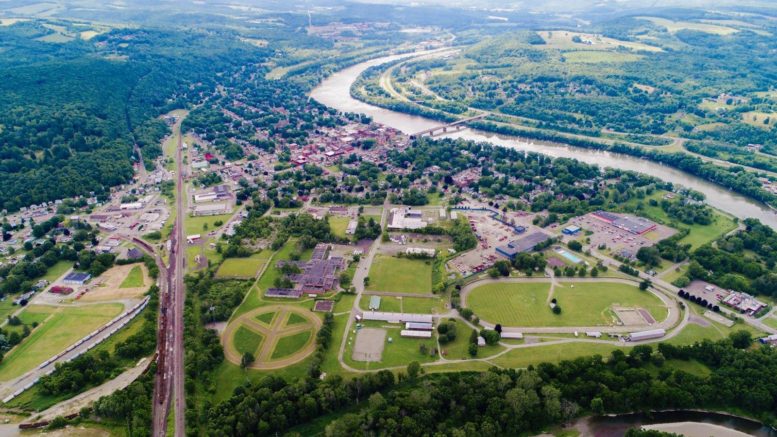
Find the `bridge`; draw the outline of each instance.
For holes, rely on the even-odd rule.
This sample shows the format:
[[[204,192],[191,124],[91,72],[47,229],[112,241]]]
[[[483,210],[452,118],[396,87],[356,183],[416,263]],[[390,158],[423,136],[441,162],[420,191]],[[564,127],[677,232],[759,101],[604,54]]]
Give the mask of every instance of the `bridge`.
[[[485,113],[459,120],[443,125],[424,130],[411,135],[414,138],[419,138],[426,135],[434,137],[433,136],[455,131],[458,131],[467,127],[467,123],[487,117],[488,114]]]

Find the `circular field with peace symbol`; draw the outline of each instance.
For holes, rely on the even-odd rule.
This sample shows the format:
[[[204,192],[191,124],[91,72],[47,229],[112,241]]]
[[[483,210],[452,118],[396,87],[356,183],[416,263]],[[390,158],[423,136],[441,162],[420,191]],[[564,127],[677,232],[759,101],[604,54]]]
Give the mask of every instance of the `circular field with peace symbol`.
[[[302,308],[285,305],[271,305],[261,307],[244,314],[229,323],[222,335],[222,341],[225,347],[225,357],[234,364],[240,365],[242,356],[246,353],[251,353],[256,360],[248,368],[262,370],[282,368],[303,360],[315,350],[315,336],[322,323],[318,317]]]

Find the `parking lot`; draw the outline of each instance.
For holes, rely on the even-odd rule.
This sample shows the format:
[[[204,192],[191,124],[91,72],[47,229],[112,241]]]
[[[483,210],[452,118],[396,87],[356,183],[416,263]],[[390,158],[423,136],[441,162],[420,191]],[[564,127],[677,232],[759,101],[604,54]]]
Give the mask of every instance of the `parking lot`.
[[[603,245],[614,254],[623,256],[629,258],[634,258],[638,250],[642,247],[648,247],[652,246],[657,242],[673,235],[677,232],[673,229],[657,223],[656,228],[642,235],[638,235],[607,223],[595,217],[591,213],[580,217],[576,217],[570,220],[569,224],[576,225],[586,231],[590,231],[592,234],[588,236],[592,248],[597,248]],[[573,237],[576,238],[580,235]]]
[[[512,227],[491,217],[491,212],[467,211],[465,215],[469,221],[478,239],[478,243],[475,248],[456,257],[448,263],[448,268],[463,275],[467,275],[484,270],[503,257],[497,254],[495,250],[497,246],[505,245],[509,242],[539,229],[531,224],[534,215],[521,212],[508,213],[505,217],[506,221],[525,227],[526,231],[520,234],[516,233]],[[457,213],[463,214],[462,210]]]

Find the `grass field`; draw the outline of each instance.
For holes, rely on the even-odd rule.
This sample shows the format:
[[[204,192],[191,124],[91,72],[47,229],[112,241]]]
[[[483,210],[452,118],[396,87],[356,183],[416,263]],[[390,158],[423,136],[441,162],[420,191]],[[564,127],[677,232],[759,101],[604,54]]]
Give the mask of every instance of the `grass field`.
[[[584,63],[588,64],[607,63],[618,63],[631,62],[639,60],[643,57],[631,53],[617,52],[580,50],[582,51],[575,51],[565,52],[563,55],[567,62],[572,63]]]
[[[382,361],[378,362],[360,362],[352,360],[353,345],[355,341],[355,334],[352,332],[347,333],[349,342],[347,344],[344,359],[347,364],[358,369],[377,369],[400,366],[404,367],[409,363],[416,360],[420,363],[432,362],[437,360],[437,356],[424,355],[420,353],[420,345],[425,344],[429,350],[436,346],[435,337],[427,339],[404,338],[400,336],[400,331],[404,328],[399,326],[395,327],[387,325],[381,322],[367,322],[364,326],[386,329],[387,334],[382,355]],[[389,337],[391,340],[390,344],[388,341]]]
[[[420,297],[417,298],[407,297],[381,296],[381,302],[380,311],[391,312],[400,312],[424,314],[439,314],[445,312],[445,307],[444,300],[439,297],[430,297],[432,298]],[[366,295],[361,298],[359,307],[363,310],[368,310],[370,296]]]
[[[271,324],[276,314],[275,312],[267,312],[260,314],[255,317],[257,320],[267,325]]]
[[[777,317],[773,316],[763,320],[764,324],[772,328],[777,329]]]
[[[253,278],[266,263],[271,256],[269,251],[263,251],[246,258],[230,258],[223,261],[216,273],[216,278]]]
[[[219,220],[223,224],[227,222],[231,217],[231,214],[223,214],[225,215],[207,216],[186,216],[184,222],[184,231],[186,235],[201,234],[205,234],[211,231],[219,229],[221,227],[214,224]]]
[[[512,350],[490,361],[499,366],[509,368],[524,368],[530,365],[536,365],[543,362],[558,362],[564,360],[571,360],[580,357],[598,354],[604,356],[608,356],[613,350],[618,349],[622,350],[628,353],[628,349],[622,348],[607,344],[570,342],[568,343],[556,344],[526,348]]]
[[[286,326],[289,326],[297,324],[306,323],[309,321],[305,318],[296,313],[290,313],[290,315],[286,322]]]
[[[71,268],[73,267],[73,262],[69,261],[59,261],[48,269],[46,273],[42,278],[50,282],[50,283],[55,281]]]
[[[279,339],[272,354],[271,359],[279,359],[293,354],[300,350],[309,340],[312,334],[311,330],[306,331],[291,335],[286,336]]]
[[[693,30],[718,35],[729,35],[738,32],[738,30],[734,28],[726,26],[721,26],[713,24],[685,21],[673,21],[668,19],[655,17],[635,17],[637,18],[647,20],[659,26],[665,27],[669,33],[675,33],[681,30]]]
[[[350,221],[350,217],[337,216],[329,216],[328,220],[332,233],[337,236],[343,238],[347,237],[346,231]]]
[[[142,287],[144,284],[143,272],[140,266],[134,266],[129,272],[125,278],[120,285],[119,288],[135,288]]]
[[[581,282],[579,283],[562,283],[557,285],[554,295],[562,309],[562,314],[558,315],[553,314],[548,303],[549,283],[498,283],[486,284],[473,290],[467,299],[467,305],[482,319],[492,323],[500,323],[506,326],[595,326],[612,324],[614,316],[610,309],[615,304],[626,307],[640,307],[648,310],[656,320],[664,320],[667,315],[667,310],[659,299],[651,293],[641,291],[635,286],[617,283],[597,282]]]
[[[240,326],[235,333],[233,341],[236,349],[240,354],[250,353],[255,355],[264,338],[261,334],[255,332],[243,326]]]
[[[379,255],[375,259],[370,269],[369,275],[370,283],[367,289],[371,290],[410,293],[423,294],[431,292],[432,282],[432,266],[431,262]]]
[[[34,314],[34,318],[44,317],[42,323],[19,345],[7,353],[0,366],[0,381],[6,381],[19,376],[30,370],[112,319],[122,311],[123,306],[119,304],[105,304],[80,307],[61,308],[34,306],[27,307],[20,318],[27,324],[28,317]]]

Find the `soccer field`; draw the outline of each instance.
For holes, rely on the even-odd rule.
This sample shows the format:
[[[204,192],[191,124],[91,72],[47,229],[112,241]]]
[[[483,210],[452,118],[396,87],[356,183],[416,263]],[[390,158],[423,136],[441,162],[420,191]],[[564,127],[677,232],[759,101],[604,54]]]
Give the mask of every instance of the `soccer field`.
[[[649,311],[656,321],[661,321],[667,317],[668,310],[656,296],[649,292],[639,290],[636,286],[618,283],[598,282],[581,282],[575,283],[563,282],[556,286],[554,295],[562,309],[562,313],[558,315],[553,314],[548,303],[549,283],[535,283],[495,283],[482,285],[471,292],[467,299],[467,305],[483,320],[508,326],[533,326],[568,327],[604,326],[612,324],[614,315],[611,310],[614,305],[643,308]]]
[[[406,259],[380,255],[376,257],[370,269],[369,275],[370,281],[367,290],[423,294],[431,293],[432,283],[432,266],[431,261]]]

